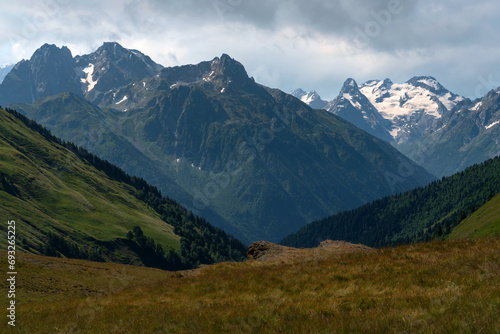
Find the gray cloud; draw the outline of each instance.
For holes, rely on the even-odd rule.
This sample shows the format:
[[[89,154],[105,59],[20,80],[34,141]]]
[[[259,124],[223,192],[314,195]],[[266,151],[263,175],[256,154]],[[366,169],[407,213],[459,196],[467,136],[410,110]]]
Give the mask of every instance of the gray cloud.
[[[46,42],[69,46],[74,54],[90,53],[105,41],[118,41],[126,47],[139,49],[164,65],[168,66],[203,61],[226,52],[243,63],[251,75],[264,84],[288,91],[300,86],[306,89],[315,89],[327,98],[334,98],[346,77],[353,77],[359,82],[374,78],[390,77],[395,81],[405,81],[414,75],[432,74],[447,87],[457,93],[472,97],[484,78],[493,77],[492,83],[500,81],[499,54],[500,3],[495,0],[480,0],[473,2],[462,0],[432,2],[421,0],[252,0],[188,0],[110,1],[20,0],[2,5],[3,29],[0,33],[0,64],[16,62],[23,58],[29,58],[36,49]]]

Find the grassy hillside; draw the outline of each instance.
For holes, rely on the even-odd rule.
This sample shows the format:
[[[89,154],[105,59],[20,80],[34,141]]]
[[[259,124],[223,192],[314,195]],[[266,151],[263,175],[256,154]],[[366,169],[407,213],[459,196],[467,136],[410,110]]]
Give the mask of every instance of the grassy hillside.
[[[500,236],[500,194],[499,194],[486,203],[465,219],[457,226],[456,226],[448,237],[450,239],[474,238],[493,237]]]
[[[324,256],[296,258],[291,262],[268,262],[222,263],[195,271],[174,273],[147,268],[27,255],[20,256],[18,260],[17,329],[22,333],[297,333],[499,333],[498,317],[500,306],[500,238],[433,242],[372,251],[338,255],[334,253]],[[6,257],[1,253],[0,267],[6,268]],[[6,289],[4,280],[2,290]]]
[[[0,216],[4,220],[16,220],[18,251],[77,257],[87,258],[86,252],[94,259],[125,263],[151,264],[153,253],[163,256],[164,251],[184,252],[183,257],[206,263],[212,263],[211,259],[190,253],[190,246],[195,244],[196,230],[206,232],[205,240],[217,244],[214,235],[224,235],[222,231],[216,231],[173,201],[165,198],[143,181],[130,177],[112,165],[71,144],[65,144],[70,150],[35,123],[27,120],[14,112],[10,113],[0,109]],[[135,227],[139,226],[144,234],[143,238],[126,238],[127,233]],[[211,254],[219,260],[224,259],[223,252],[231,248],[231,244],[222,242],[227,249],[219,254]],[[0,240],[0,246],[5,247],[7,239]],[[0,230],[6,231],[6,224],[0,224]],[[237,259],[232,256],[225,259]]]
[[[25,128],[22,123],[1,109],[0,114],[0,175],[2,175],[2,187],[0,193],[1,216],[5,219],[17,220],[20,237],[26,239],[26,245],[19,245],[26,250],[36,249],[41,242],[40,236],[50,231],[72,236],[77,243],[87,238],[104,241],[112,241],[118,237],[124,238],[127,232],[137,225],[141,226],[146,235],[154,235],[156,240],[166,247],[179,248],[179,237],[174,234],[173,228],[160,219],[159,215],[133,196],[134,191],[132,187],[110,180],[105,173],[90,167],[68,150],[53,143],[49,144],[41,135]],[[6,239],[2,238],[0,245],[5,245]]]

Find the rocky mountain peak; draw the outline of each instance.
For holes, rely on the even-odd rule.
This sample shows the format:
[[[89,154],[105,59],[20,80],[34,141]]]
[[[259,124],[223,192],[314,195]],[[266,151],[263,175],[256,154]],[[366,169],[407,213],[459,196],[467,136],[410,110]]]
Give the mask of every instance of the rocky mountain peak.
[[[303,102],[307,104],[312,108],[317,109],[323,109],[328,105],[327,101],[322,100],[320,96],[315,90],[307,92],[299,88],[292,91],[291,95],[299,99]]]
[[[73,58],[70,50],[65,46],[60,48],[54,45],[44,44],[42,47],[35,51],[29,61],[33,74],[39,74],[45,71],[56,71],[57,73],[61,70],[66,70],[74,66]]]
[[[360,90],[359,86],[354,79],[350,78],[345,81],[345,82],[337,98],[330,102],[327,106],[327,110],[332,113],[341,117],[367,132],[377,137],[387,141],[391,140],[389,133],[390,125],[378,112],[377,110],[364,94]]]
[[[128,50],[122,47],[119,43],[115,42],[104,42],[102,46],[97,49],[95,53],[99,54],[100,53],[108,53],[112,55],[122,54],[128,51]]]
[[[5,105],[14,102],[24,102],[31,103],[38,99],[60,93],[61,90],[75,93],[79,93],[79,88],[74,70],[74,60],[70,50],[64,46],[60,48],[51,44],[45,44],[37,50],[36,50],[30,59],[19,62],[6,76],[0,87],[0,102]]]
[[[359,90],[358,85],[354,79],[350,78],[348,78],[344,83],[344,84],[341,90],[341,94],[350,94],[355,95],[359,93]]]
[[[58,56],[68,57],[72,58],[72,55],[70,50],[65,46],[63,46],[60,48],[53,44],[49,44],[47,43],[43,45],[40,48],[35,51],[30,60],[32,61],[41,57]]]
[[[82,89],[87,98],[94,102],[100,96],[99,92],[105,92],[125,86],[130,83],[157,75],[164,67],[154,62],[147,56],[136,50],[127,49],[115,42],[106,42],[94,52],[90,54],[76,57],[76,63],[75,68],[80,78],[82,85]]]
[[[249,78],[247,73],[243,65],[237,61],[226,54],[224,54],[219,58],[214,58],[211,63],[211,69],[214,73],[217,76],[221,79],[225,79],[227,81],[237,81],[235,82],[247,81]]]
[[[390,89],[393,84],[393,82],[388,78],[387,78],[383,80],[381,87],[383,87],[387,89]]]
[[[300,98],[306,94],[306,93],[303,89],[299,88],[296,89],[291,92],[291,95],[300,99]]]

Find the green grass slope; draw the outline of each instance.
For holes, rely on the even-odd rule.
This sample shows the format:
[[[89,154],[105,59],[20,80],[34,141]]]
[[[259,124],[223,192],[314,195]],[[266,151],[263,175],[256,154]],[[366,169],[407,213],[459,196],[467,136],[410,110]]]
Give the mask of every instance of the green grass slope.
[[[17,242],[18,250],[22,252],[65,254],[60,250],[47,251],[47,244],[64,249],[75,246],[94,255],[97,259],[125,263],[146,264],[144,249],[161,246],[162,250],[155,248],[163,257],[163,250],[182,251],[181,236],[185,237],[184,252],[195,236],[191,232],[207,227],[173,201],[161,198],[145,189],[136,189],[133,185],[118,181],[112,174],[126,175],[115,167],[73,146],[67,145],[84,155],[88,155],[87,160],[53,140],[34,122],[26,124],[14,114],[0,109],[0,217],[4,221],[16,220]],[[145,237],[135,243],[124,236],[136,226],[140,226]],[[90,164],[89,160],[96,165],[100,163],[108,168],[99,169]],[[0,247],[5,247],[7,239],[0,239]],[[199,258],[200,262],[213,263],[208,259]],[[0,225],[2,232],[7,230],[5,223]],[[198,254],[183,254],[194,259]]]
[[[461,222],[460,224],[456,226],[448,237],[450,239],[474,238],[495,237],[500,236],[500,194],[494,197]]]
[[[179,248],[179,237],[173,231],[173,227],[162,221],[159,215],[133,196],[135,189],[127,185],[110,180],[104,172],[96,170],[76,157],[72,152],[54,143],[49,143],[39,134],[29,130],[13,116],[2,110],[0,114],[0,174],[2,178],[2,187],[0,193],[0,210],[3,219],[17,220],[20,237],[26,239],[26,246],[19,245],[26,250],[35,249],[41,244],[40,237],[50,231],[69,236],[77,243],[89,238],[102,241],[112,241],[119,237],[125,237],[126,233],[136,225],[141,227],[146,235],[154,235],[156,240],[164,247]],[[5,244],[5,237],[0,243]]]
[[[288,263],[251,261],[243,263],[221,263],[197,271],[172,273],[148,268],[26,255],[18,257],[18,290],[16,294],[16,329],[21,333],[482,333],[498,333],[500,329],[498,319],[500,288],[500,238],[488,238],[454,241],[438,241],[372,251],[312,258],[306,257]],[[6,268],[6,256],[0,253],[0,267]],[[5,292],[7,283],[4,279],[0,286]],[[0,303],[6,305],[6,293]],[[6,319],[0,328],[7,328]]]
[[[135,189],[130,186],[110,180],[104,172],[96,170],[76,157],[72,152],[54,143],[49,143],[39,134],[29,130],[17,118],[0,109],[0,173],[2,180],[0,195],[0,216],[5,220],[15,220],[17,224],[18,238],[26,241],[18,245],[23,251],[35,251],[44,245],[44,236],[49,232],[66,236],[76,243],[85,243],[89,240],[113,241],[117,238],[124,238],[127,232],[135,226],[140,226],[146,235],[154,235],[156,241],[166,248],[179,248],[180,237],[173,232],[173,227],[165,223],[158,214],[134,196]],[[0,245],[4,246],[7,240],[3,238]]]

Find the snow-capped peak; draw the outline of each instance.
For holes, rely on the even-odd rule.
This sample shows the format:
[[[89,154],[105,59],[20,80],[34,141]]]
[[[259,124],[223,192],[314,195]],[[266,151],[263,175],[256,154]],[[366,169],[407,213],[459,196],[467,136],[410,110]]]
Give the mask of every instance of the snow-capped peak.
[[[348,78],[344,83],[342,90],[341,89],[341,94],[353,94],[355,95],[359,93],[359,90],[358,85],[354,79],[350,78]]]
[[[416,76],[407,81],[407,83],[412,85],[416,87],[421,87],[430,91],[435,94],[442,95],[444,95],[449,92],[449,91],[440,84],[434,77],[430,76]]]
[[[317,109],[321,109],[325,108],[328,103],[327,101],[322,100],[320,96],[315,90],[307,92],[299,88],[292,91],[291,95],[299,99],[313,108]]]
[[[390,120],[401,117],[407,117],[416,113],[423,114],[438,118],[455,107],[464,98],[451,93],[447,90],[433,77],[415,77],[402,84],[396,84],[387,80],[381,81],[372,80],[360,86],[360,90],[378,110],[383,117]]]
[[[313,91],[307,93],[303,96],[301,100],[306,103],[309,104],[309,103],[318,99],[320,99],[319,93],[318,95],[317,92],[313,90]]]

